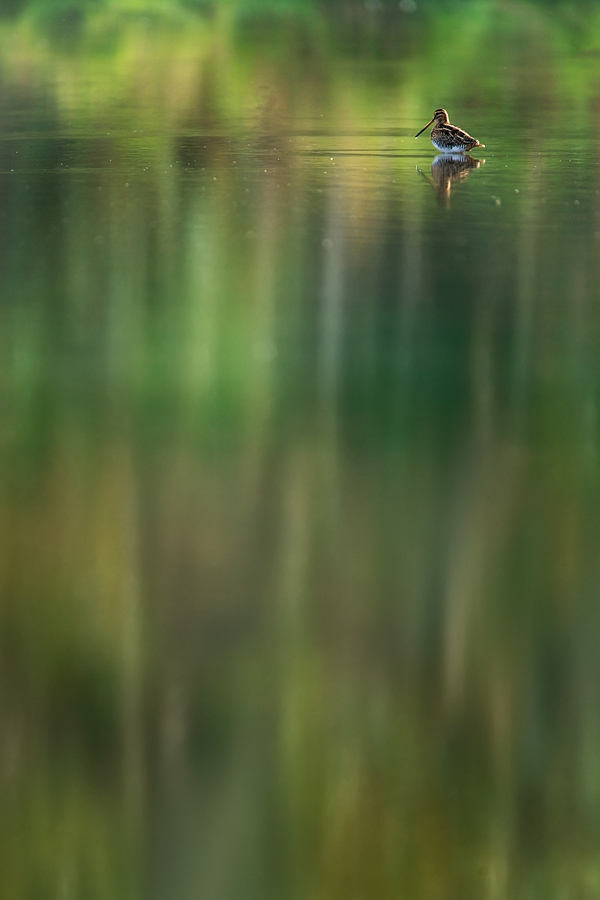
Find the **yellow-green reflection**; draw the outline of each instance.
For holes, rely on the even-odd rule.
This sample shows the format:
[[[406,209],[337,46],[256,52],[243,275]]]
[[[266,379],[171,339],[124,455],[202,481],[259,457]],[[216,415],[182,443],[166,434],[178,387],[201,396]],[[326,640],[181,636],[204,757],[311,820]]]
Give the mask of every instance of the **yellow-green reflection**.
[[[593,100],[597,87],[594,20],[520,4],[507,11],[486,2],[427,16],[372,11],[266,15],[231,5],[204,17],[187,11],[119,14],[112,5],[92,7],[67,42],[31,9],[2,26],[0,177],[0,585],[0,869],[7,898],[416,898],[593,898],[600,888],[600,738],[597,583],[600,487],[598,473],[598,246],[600,199]],[[440,104],[486,144],[485,165],[463,177],[413,137],[424,115]]]

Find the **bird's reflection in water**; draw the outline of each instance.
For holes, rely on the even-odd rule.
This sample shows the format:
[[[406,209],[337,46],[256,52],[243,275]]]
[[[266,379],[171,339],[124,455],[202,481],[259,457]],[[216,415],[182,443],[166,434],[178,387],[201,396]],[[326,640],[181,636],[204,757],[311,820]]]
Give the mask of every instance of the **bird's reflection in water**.
[[[434,189],[438,202],[441,206],[448,207],[450,202],[451,185],[456,182],[465,181],[471,169],[480,167],[486,161],[474,158],[467,154],[440,154],[433,159],[431,166],[431,179],[419,170]]]

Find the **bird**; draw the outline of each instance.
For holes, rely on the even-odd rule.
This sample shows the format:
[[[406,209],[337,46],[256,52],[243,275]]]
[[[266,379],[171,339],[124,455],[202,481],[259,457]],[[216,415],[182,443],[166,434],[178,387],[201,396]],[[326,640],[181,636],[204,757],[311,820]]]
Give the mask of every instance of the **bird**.
[[[434,122],[435,124],[430,135],[432,143],[437,150],[443,153],[465,153],[477,147],[486,147],[466,132],[450,123],[448,115],[445,109],[440,108],[435,110],[433,117],[415,137],[416,138]]]

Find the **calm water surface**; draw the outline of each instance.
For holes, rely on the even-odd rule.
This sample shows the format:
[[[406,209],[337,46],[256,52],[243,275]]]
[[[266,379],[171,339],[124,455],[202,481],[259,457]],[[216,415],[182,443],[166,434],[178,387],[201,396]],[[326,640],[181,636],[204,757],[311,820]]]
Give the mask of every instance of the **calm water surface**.
[[[598,81],[592,29],[524,5],[507,10],[482,3],[429,20],[397,13],[382,23],[374,12],[312,28],[301,18],[232,22],[229,16],[156,25],[150,19],[94,20],[66,45],[20,20],[2,26],[0,84],[0,858],[4,896],[12,898],[410,900],[587,900],[600,894],[600,422],[600,135],[593,104]],[[462,160],[438,158],[426,135],[413,137],[439,105],[487,147]],[[464,55],[457,70],[444,55],[449,33]]]

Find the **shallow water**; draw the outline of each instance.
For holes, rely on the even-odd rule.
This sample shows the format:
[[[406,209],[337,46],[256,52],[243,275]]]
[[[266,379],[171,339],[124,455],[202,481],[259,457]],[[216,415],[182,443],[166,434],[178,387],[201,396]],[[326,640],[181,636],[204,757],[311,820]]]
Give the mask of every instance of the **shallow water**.
[[[16,19],[0,28],[0,531],[0,711],[0,865],[8,897],[289,898],[593,898],[600,888],[599,421],[600,169],[595,109],[597,15],[479,4],[435,14],[372,11],[165,17],[89,15],[66,45],[44,20]],[[487,147],[463,159],[439,157],[420,129],[438,105]]]

